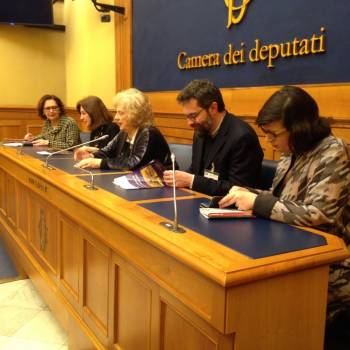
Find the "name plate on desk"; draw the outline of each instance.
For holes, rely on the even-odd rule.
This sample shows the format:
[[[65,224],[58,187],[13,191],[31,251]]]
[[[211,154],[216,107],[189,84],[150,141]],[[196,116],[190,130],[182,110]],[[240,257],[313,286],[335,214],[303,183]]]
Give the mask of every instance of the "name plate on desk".
[[[48,189],[47,184],[35,178],[31,177],[29,177],[28,180],[29,183],[41,191],[47,193]]]
[[[197,198],[186,200],[177,200],[178,219],[179,225],[186,227],[208,238],[218,242],[240,253],[255,259],[321,246],[326,245],[326,240],[323,236],[313,233],[285,224],[260,218],[256,218],[252,220],[208,220],[201,216],[198,209],[204,198]],[[173,219],[173,202],[142,203],[141,206],[169,220]]]

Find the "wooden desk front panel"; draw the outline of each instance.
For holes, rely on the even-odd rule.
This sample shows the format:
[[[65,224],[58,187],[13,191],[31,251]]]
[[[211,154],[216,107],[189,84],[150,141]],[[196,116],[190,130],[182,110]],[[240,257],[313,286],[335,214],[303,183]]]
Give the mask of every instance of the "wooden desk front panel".
[[[39,275],[45,276],[43,281],[50,285],[65,314],[60,320],[68,331],[72,348],[84,348],[81,344],[94,344],[92,348],[131,349],[191,349],[233,349],[233,335],[222,335],[215,327],[223,328],[225,290],[218,286],[147,244],[121,227],[114,226],[111,234],[121,243],[119,247],[121,254],[96,237],[95,231],[111,230],[109,226],[101,227],[95,216],[90,219],[98,224],[92,226],[90,231],[85,221],[81,206],[76,206],[76,210],[72,211],[68,200],[63,204],[50,184],[19,168],[5,159],[1,159],[0,175],[2,216],[0,221],[4,223],[7,233],[6,239],[23,244],[24,250],[20,253],[20,245],[16,246],[17,256],[47,301],[51,306],[51,299],[36,281]],[[27,259],[35,262],[35,278],[32,274],[33,266],[28,264]],[[135,252],[140,252],[135,259],[129,259]],[[192,288],[195,280],[199,281],[198,288]],[[28,259],[20,258],[24,253]],[[215,309],[217,305],[221,305],[220,310]]]

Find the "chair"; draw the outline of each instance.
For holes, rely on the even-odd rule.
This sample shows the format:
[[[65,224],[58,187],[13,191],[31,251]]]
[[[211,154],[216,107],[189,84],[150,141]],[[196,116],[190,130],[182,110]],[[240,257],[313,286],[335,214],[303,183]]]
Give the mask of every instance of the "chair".
[[[169,147],[171,151],[175,154],[177,164],[179,165],[179,169],[185,171],[187,171],[191,164],[192,156],[192,145],[190,144],[178,144],[172,143],[174,144],[169,144]]]
[[[260,186],[259,188],[263,190],[269,190],[272,185],[273,179],[276,171],[277,165],[278,162],[273,160],[265,160],[265,158],[262,162],[262,168]]]
[[[90,140],[90,132],[80,132],[80,138],[82,143],[86,142]]]

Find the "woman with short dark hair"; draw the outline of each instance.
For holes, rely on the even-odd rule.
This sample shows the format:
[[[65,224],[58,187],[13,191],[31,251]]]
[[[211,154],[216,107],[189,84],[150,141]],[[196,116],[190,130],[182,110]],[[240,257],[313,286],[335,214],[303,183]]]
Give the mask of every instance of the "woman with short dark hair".
[[[80,119],[85,125],[87,129],[91,131],[90,137],[90,141],[97,139],[104,135],[108,135],[108,138],[90,144],[89,150],[92,152],[104,147],[116,136],[119,131],[119,127],[113,122],[113,118],[100,98],[96,96],[89,96],[84,98],[77,102],[76,107],[77,110],[80,114]],[[93,151],[92,147],[96,147]]]
[[[38,114],[45,122],[42,131],[39,135],[35,136],[28,132],[23,139],[31,141],[34,146],[47,146],[60,149],[67,148],[79,144],[80,140],[80,131],[75,120],[65,115],[65,110],[63,102],[55,95],[45,95],[39,100],[37,108]]]
[[[273,147],[282,153],[273,182],[271,190],[267,191],[254,190],[233,186],[227,196],[223,198],[219,204],[223,207],[234,204],[241,210],[252,210],[255,215],[290,224],[313,227],[342,238],[350,249],[350,152],[348,146],[341,140],[332,135],[328,121],[319,116],[318,107],[315,101],[307,92],[300,88],[292,86],[285,86],[270,97],[264,105],[258,114],[257,123]],[[328,321],[335,319],[347,309],[350,310],[350,258],[341,263],[331,266],[330,282],[329,286]]]

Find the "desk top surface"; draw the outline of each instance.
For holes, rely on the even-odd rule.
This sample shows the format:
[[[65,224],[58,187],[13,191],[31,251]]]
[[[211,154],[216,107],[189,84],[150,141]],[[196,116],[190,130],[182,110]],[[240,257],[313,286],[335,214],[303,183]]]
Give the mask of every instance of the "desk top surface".
[[[206,198],[195,198],[190,200],[182,200],[177,202],[178,218],[179,223],[183,226],[201,234],[226,246],[254,259],[266,257],[324,245],[326,244],[326,240],[323,236],[288,225],[260,218],[219,219],[215,220],[208,220],[199,214],[199,209],[200,203]],[[170,220],[174,218],[173,211],[173,202],[159,202],[142,204],[140,205]]]

